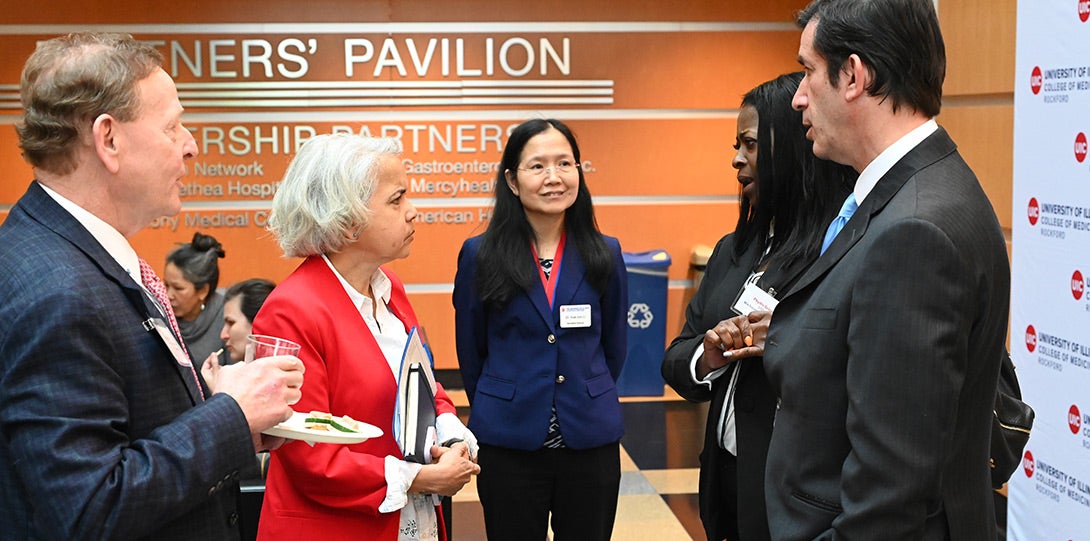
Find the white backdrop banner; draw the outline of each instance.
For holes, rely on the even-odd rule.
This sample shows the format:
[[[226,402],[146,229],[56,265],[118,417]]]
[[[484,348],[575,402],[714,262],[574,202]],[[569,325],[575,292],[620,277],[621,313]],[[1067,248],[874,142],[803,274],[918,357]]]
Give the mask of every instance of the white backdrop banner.
[[[1019,469],[1009,483],[1008,539],[1032,541],[1090,540],[1090,281],[1090,160],[1087,155],[1090,117],[1090,0],[1023,0],[1018,3],[1014,130],[1013,226],[1011,348],[1025,399],[1036,409],[1035,427]]]

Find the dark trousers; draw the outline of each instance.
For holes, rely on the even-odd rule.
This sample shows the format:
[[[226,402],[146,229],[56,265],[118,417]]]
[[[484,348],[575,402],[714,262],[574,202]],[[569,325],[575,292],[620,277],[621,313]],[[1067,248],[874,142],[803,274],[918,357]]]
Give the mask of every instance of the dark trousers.
[[[483,507],[487,537],[491,541],[545,541],[547,534],[550,510],[552,515],[551,525],[555,541],[608,541],[611,537],[616,514],[620,477],[619,443],[612,444],[588,450],[550,449],[527,451],[514,450],[481,444],[479,454],[480,473],[477,480],[478,493]]]
[[[717,453],[714,471],[701,471],[701,475],[714,475],[712,482],[714,494],[701,493],[700,498],[708,500],[701,503],[702,516],[709,540],[716,541],[725,539],[729,541],[736,541],[740,539],[738,531],[738,488],[737,461],[736,457],[727,451],[716,446],[713,452]]]

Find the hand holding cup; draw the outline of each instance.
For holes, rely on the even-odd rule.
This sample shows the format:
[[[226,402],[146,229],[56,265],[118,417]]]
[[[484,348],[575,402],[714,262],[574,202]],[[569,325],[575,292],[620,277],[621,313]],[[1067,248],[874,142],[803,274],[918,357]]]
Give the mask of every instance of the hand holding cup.
[[[228,394],[236,400],[248,421],[256,449],[261,450],[270,446],[270,441],[260,433],[290,418],[293,412],[291,406],[300,400],[303,380],[304,365],[298,357],[300,345],[289,340],[263,335],[249,335],[244,362],[222,367],[218,379],[216,392]]]

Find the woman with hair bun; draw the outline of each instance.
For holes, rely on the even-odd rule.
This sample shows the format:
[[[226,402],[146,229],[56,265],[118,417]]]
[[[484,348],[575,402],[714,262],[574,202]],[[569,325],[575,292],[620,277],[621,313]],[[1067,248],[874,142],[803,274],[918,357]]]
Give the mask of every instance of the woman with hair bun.
[[[164,271],[164,281],[171,306],[176,316],[183,340],[194,363],[201,363],[214,352],[224,347],[224,342],[220,337],[224,308],[224,298],[217,290],[219,276],[218,259],[226,256],[222,246],[214,237],[195,232],[191,242],[178,247],[168,254]]]

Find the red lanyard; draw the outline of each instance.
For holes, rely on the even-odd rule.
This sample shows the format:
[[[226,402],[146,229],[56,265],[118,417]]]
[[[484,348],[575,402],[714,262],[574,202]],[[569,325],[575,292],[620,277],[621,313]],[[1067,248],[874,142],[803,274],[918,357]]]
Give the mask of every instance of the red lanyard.
[[[561,263],[566,237],[566,230],[561,235],[553,260],[553,265],[550,274],[546,276],[533,243],[531,243],[531,249],[539,274],[541,280],[546,293],[550,308],[552,307],[555,294],[556,285],[560,271]]]

